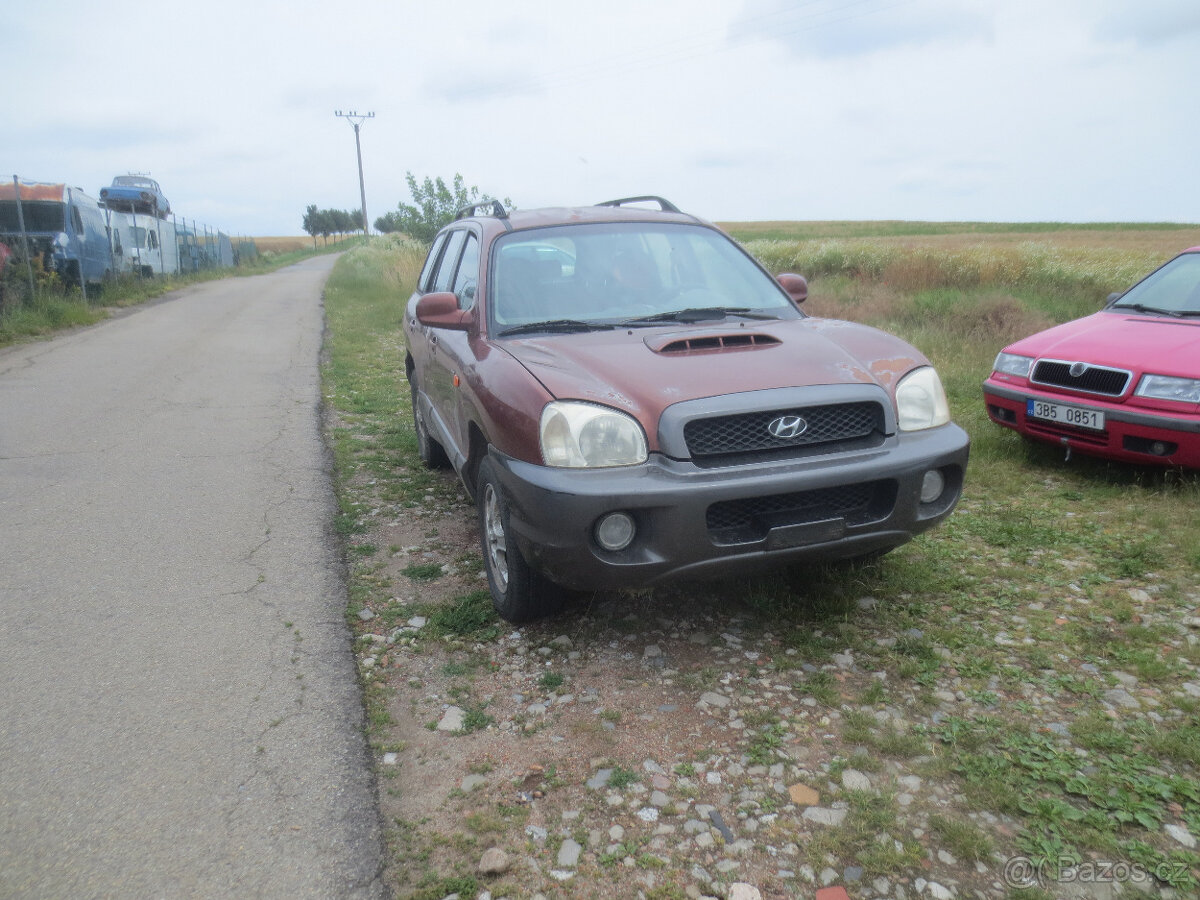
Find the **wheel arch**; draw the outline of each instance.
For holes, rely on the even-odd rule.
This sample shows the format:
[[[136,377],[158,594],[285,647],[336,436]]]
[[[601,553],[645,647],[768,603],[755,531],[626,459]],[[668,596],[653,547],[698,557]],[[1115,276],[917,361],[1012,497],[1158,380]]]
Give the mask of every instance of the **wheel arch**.
[[[489,442],[476,422],[472,421],[469,426],[468,447],[468,455],[461,474],[461,478],[472,500],[476,498],[477,492],[479,469],[482,462],[488,455]]]

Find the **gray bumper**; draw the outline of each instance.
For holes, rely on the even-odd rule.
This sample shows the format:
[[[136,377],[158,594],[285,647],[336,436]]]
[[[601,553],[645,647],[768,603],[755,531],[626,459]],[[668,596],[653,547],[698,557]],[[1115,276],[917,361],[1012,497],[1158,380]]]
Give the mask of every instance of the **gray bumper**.
[[[952,511],[960,496],[970,443],[961,427],[951,425],[887,438],[879,448],[792,460],[705,469],[657,455],[641,466],[592,470],[551,468],[522,462],[490,451],[510,506],[512,532],[524,557],[553,581],[574,589],[609,589],[644,586],[675,578],[721,576],[794,562],[836,560],[895,548],[938,523]],[[759,518],[757,528],[711,529],[710,508],[795,506],[797,497],[822,497],[848,486],[872,498],[866,507],[846,517],[817,508],[804,512],[771,512]],[[625,511],[634,517],[638,532],[631,546],[619,552],[608,552],[597,544],[592,534],[596,521],[612,511]],[[932,468],[942,472],[946,488],[936,500],[923,504],[919,498],[923,477]]]

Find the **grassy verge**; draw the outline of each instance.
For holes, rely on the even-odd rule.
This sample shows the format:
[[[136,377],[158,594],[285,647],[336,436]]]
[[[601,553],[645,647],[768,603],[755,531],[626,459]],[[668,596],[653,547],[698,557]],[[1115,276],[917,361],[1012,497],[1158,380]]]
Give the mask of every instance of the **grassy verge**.
[[[222,278],[263,274],[319,254],[342,251],[358,244],[360,240],[352,239],[327,247],[293,249],[280,252],[262,252],[253,260],[232,268],[209,269],[165,277],[143,278],[125,275],[105,284],[100,291],[90,288],[86,303],[77,288],[69,289],[56,279],[39,274],[35,297],[28,298],[24,270],[15,266],[5,276],[11,296],[0,308],[0,347],[20,341],[50,334],[65,328],[93,324],[107,317],[112,309],[137,305],[188,285]]]
[[[956,420],[972,434],[972,457],[962,504],[944,526],[874,564],[857,568],[793,572],[690,589],[685,605],[699,614],[735,617],[743,630],[785,649],[750,667],[743,677],[796,685],[817,702],[837,750],[821,771],[833,781],[848,767],[864,772],[901,770],[946,788],[942,805],[913,829],[908,812],[891,793],[850,793],[846,827],[820,834],[804,851],[813,867],[859,865],[870,876],[917,878],[929,840],[960,860],[990,863],[1020,855],[1047,871],[1099,861],[1137,867],[1186,896],[1200,885],[1200,856],[1175,834],[1200,835],[1200,475],[1171,469],[1146,469],[1083,459],[1026,443],[986,420],[979,385],[1004,342],[1098,306],[1107,290],[1123,287],[1138,274],[1126,248],[1105,246],[1106,229],[1094,230],[1094,247],[1056,263],[1036,246],[912,256],[866,243],[838,259],[882,260],[881,264],[820,267],[831,251],[816,244],[754,247],[773,267],[813,272],[811,312],[867,322],[899,334],[922,348],[942,373]],[[357,625],[361,610],[384,609],[396,586],[379,563],[373,523],[450,498],[453,481],[428,474],[417,460],[403,369],[401,311],[421,263],[422,248],[389,239],[351,252],[339,262],[327,290],[328,340],[324,379],[340,506],[337,529],[346,538],[351,566],[349,621]],[[480,668],[502,633],[481,591],[436,608],[405,607],[434,621],[405,651],[466,640]],[[749,726],[748,761],[768,762],[798,723],[795,714],[765,708]],[[389,682],[368,680],[369,717],[377,751],[387,750]],[[417,868],[432,839],[411,822],[392,837],[393,851]],[[579,648],[612,639],[611,628],[639,629],[632,615],[598,630],[582,616],[572,637]],[[710,690],[718,673],[701,668],[678,675],[683,691]],[[439,577],[435,567],[414,565],[405,575],[414,580]],[[450,891],[430,867],[428,896]],[[1005,896],[1027,898],[1052,895],[1014,886]],[[858,675],[829,663],[848,653]],[[1148,269],[1173,252],[1165,248],[1140,264]]]

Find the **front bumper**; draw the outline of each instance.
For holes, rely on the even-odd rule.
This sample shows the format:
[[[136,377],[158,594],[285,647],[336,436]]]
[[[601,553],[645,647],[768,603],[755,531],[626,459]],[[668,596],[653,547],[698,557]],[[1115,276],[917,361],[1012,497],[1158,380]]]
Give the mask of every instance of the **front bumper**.
[[[1200,416],[1141,408],[1135,409],[1098,398],[1051,393],[1026,387],[1002,384],[989,377],[982,385],[988,414],[993,422],[1012,429],[1033,440],[1069,448],[1082,454],[1140,464],[1175,465],[1200,469]],[[1104,431],[1095,431],[1031,418],[1026,415],[1028,400],[1042,400],[1052,403],[1102,411],[1105,417]]]
[[[656,454],[645,465],[607,469],[561,469],[530,464],[490,451],[510,507],[511,530],[524,558],[558,584],[574,589],[609,589],[644,586],[675,578],[722,576],[792,562],[837,560],[892,549],[940,522],[952,511],[960,496],[970,443],[961,427],[952,425],[889,437],[877,448],[790,460],[705,469]],[[637,525],[632,545],[615,553],[602,549],[594,539],[594,526],[606,513],[626,511]],[[919,499],[923,478],[932,468],[940,471],[946,486],[936,499],[925,504]]]

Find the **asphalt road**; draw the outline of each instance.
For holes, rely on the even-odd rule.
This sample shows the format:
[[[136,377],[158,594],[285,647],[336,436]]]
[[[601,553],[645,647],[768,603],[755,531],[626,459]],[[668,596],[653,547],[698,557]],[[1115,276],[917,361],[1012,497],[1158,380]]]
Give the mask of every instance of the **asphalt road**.
[[[320,292],[334,260],[323,256],[265,276],[226,279],[193,287],[95,326],[46,341],[0,351],[0,898],[381,897],[381,835],[345,614],[344,581],[328,528],[335,502],[319,422],[319,357],[323,324]]]

